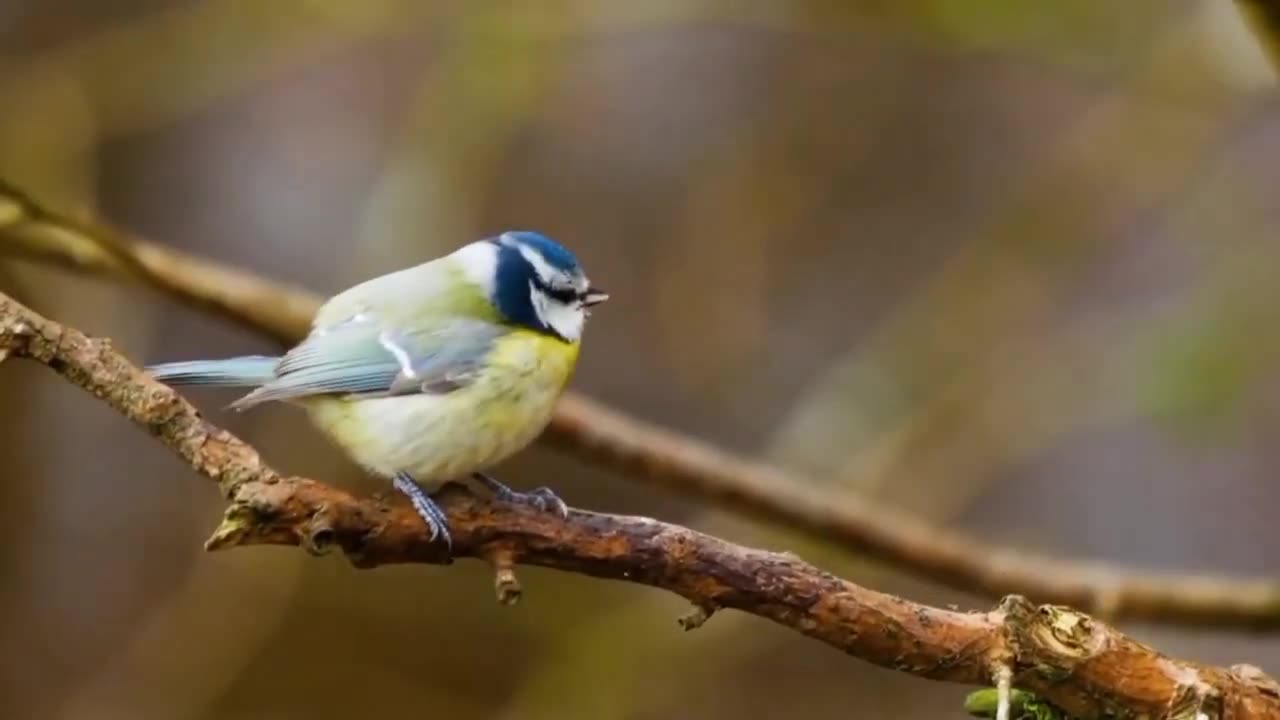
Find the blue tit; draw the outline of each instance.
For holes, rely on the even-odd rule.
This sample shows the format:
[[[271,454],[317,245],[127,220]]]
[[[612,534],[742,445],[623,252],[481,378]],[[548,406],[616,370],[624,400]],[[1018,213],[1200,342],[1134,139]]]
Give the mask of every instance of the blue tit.
[[[254,388],[230,406],[239,410],[270,401],[283,401],[303,407],[313,422],[366,470],[391,480],[410,500],[434,539],[453,545],[445,515],[424,488],[470,477],[500,498],[564,515],[568,508],[548,487],[517,493],[483,471],[530,444],[549,423],[555,403],[572,375],[589,309],[609,297],[588,281],[574,254],[550,238],[532,231],[512,231],[467,245],[446,256],[364,282],[331,298],[318,310],[308,337],[281,357],[255,356],[161,364],[148,368],[154,377],[169,384]]]

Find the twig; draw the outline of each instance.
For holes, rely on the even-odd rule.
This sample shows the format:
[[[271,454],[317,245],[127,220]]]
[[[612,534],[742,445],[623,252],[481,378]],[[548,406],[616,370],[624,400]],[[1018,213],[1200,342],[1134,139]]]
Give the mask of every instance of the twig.
[[[1010,720],[1010,698],[1012,690],[1012,669],[1006,664],[1000,663],[994,673],[997,693],[997,707],[995,720]]]
[[[267,280],[246,272],[131,237],[101,221],[88,222],[44,207],[20,190],[0,178],[0,236],[6,253],[29,256],[81,272],[112,275],[134,280],[160,290],[173,298],[240,322],[283,343],[294,342],[305,335],[321,298],[307,291]]]
[[[1101,614],[1110,620],[1137,619],[1181,624],[1280,630],[1280,585],[1276,581],[1151,574],[1104,565],[1055,560],[984,543],[964,534],[928,525],[909,515],[847,495],[833,495],[816,484],[628,416],[572,392],[566,394],[544,438],[569,453],[643,481],[809,533],[899,568],[958,589],[994,597],[1016,593]],[[129,277],[287,343],[304,336],[321,298],[311,293],[277,284],[249,273],[127,237],[109,227],[57,214],[0,181],[0,252],[41,259],[81,271]]]
[[[1280,696],[1269,678],[1167,658],[1098,621],[1070,609],[1034,605],[1019,596],[1007,597],[994,612],[968,613],[934,608],[863,588],[822,571],[789,554],[750,549],[682,527],[645,518],[572,511],[565,520],[521,506],[481,500],[454,484],[439,493],[454,538],[454,556],[490,560],[501,574],[511,575],[514,562],[655,586],[680,595],[700,608],[732,608],[766,618],[875,664],[930,679],[986,685],[995,667],[997,678],[1041,696],[1072,715],[1087,718],[1116,714],[1167,717],[1192,687],[1197,715],[1245,720],[1280,717]],[[0,293],[0,348],[43,364],[100,399],[148,431],[218,485],[231,504],[207,546],[212,549],[259,544],[299,545],[315,553],[340,547],[358,568],[405,562],[448,563],[439,544],[430,542],[419,518],[409,507],[365,500],[306,479],[282,476],[264,463],[252,447],[204,420],[195,408],[169,388],[154,381],[101,341],[47,320]]]

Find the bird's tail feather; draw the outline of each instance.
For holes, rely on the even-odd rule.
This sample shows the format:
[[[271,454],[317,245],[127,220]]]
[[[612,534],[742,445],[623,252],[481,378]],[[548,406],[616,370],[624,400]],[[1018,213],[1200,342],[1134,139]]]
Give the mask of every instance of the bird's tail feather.
[[[145,368],[153,377],[170,385],[189,385],[227,387],[257,387],[271,380],[280,358],[268,356],[244,356],[218,360],[203,360],[167,363],[149,366]]]

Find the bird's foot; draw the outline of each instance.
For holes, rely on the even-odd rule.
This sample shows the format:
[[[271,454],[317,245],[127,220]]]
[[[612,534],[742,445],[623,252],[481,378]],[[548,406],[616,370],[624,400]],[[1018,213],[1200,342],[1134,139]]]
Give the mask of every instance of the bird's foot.
[[[539,487],[527,492],[518,492],[490,476],[483,473],[474,473],[473,478],[491,492],[497,499],[518,504],[527,505],[545,512],[553,513],[563,519],[568,517],[568,506],[548,487]]]
[[[443,511],[424,489],[407,472],[398,472],[392,478],[394,487],[409,498],[418,514],[424,521],[430,532],[429,539],[434,542],[439,538],[448,551],[452,552],[452,539],[449,531],[447,518]]]

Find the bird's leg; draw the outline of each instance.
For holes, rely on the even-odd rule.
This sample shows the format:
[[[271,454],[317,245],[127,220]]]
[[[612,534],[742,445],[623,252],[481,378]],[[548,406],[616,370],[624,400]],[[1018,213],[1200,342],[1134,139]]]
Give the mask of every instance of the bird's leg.
[[[485,473],[477,472],[472,475],[475,480],[491,492],[497,498],[504,501],[531,506],[543,511],[553,513],[562,518],[568,518],[568,508],[565,502],[561,499],[548,487],[539,487],[527,492],[518,492]]]
[[[401,471],[396,473],[392,478],[394,487],[409,498],[418,514],[429,528],[431,541],[441,538],[447,549],[452,550],[452,540],[445,514],[425,490],[406,472]]]

